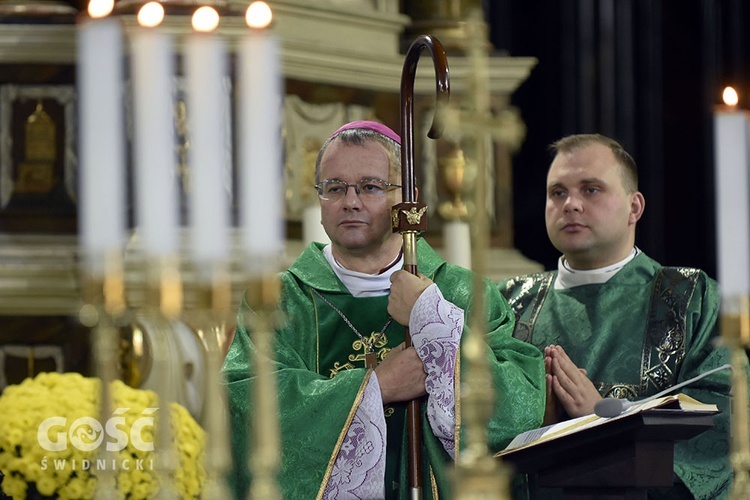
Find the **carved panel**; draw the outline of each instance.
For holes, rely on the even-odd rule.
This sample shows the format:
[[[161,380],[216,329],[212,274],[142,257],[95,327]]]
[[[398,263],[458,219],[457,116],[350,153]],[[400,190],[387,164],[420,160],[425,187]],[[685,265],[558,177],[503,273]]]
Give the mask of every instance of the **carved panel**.
[[[75,228],[76,173],[77,161],[75,146],[75,100],[74,87],[69,85],[3,85],[0,89],[0,228],[10,232],[49,231],[55,229],[42,221],[46,218],[67,218],[69,223],[64,225],[70,230]]]

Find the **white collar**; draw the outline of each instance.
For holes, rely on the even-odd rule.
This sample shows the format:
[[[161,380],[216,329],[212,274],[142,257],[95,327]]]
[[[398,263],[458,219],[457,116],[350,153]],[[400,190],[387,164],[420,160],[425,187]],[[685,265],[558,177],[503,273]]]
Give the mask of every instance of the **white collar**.
[[[601,268],[589,270],[576,270],[570,267],[564,257],[560,257],[558,261],[558,273],[554,285],[554,289],[558,290],[572,288],[578,286],[589,284],[601,284],[606,282],[628,263],[641,253],[640,249],[634,247],[628,256],[624,259],[614,264]]]
[[[352,295],[355,297],[369,297],[387,295],[390,291],[390,278],[393,273],[403,268],[403,253],[400,253],[397,259],[383,272],[379,274],[368,274],[350,270],[342,266],[335,258],[332,253],[331,245],[329,244],[323,248],[323,254],[333,270]]]

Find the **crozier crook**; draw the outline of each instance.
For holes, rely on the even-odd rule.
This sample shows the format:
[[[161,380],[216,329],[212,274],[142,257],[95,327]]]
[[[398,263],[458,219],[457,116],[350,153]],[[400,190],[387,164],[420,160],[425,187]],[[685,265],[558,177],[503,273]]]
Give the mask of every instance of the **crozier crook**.
[[[442,117],[443,111],[447,106],[450,94],[449,75],[446,53],[440,41],[429,35],[422,35],[413,42],[407,52],[402,72],[401,87],[401,107],[400,120],[402,143],[401,154],[402,176],[402,199],[404,203],[416,203],[416,191],[414,169],[414,126],[413,122],[414,108],[414,87],[417,65],[422,49],[428,48],[433,58],[436,76],[436,105],[431,127],[427,135],[433,139],[437,139],[442,135],[444,124]],[[394,230],[402,232],[410,228],[403,229],[396,226],[394,220]]]
[[[408,49],[403,67],[401,85],[401,129],[402,203],[395,205],[392,209],[393,230],[402,233],[403,240],[404,269],[414,275],[418,274],[417,266],[416,237],[418,232],[426,229],[426,205],[417,203],[414,169],[414,151],[413,147],[414,131],[413,123],[414,107],[414,86],[417,64],[423,48],[427,48],[431,52],[436,74],[436,104],[432,123],[428,136],[433,139],[439,138],[443,132],[442,111],[448,102],[450,93],[449,82],[449,73],[445,51],[439,40],[429,35],[422,35],[415,40]],[[422,487],[421,426],[420,420],[421,416],[419,399],[409,401],[407,408],[407,427],[409,442],[409,479],[412,499],[420,499]],[[405,331],[405,343],[407,347],[412,344],[408,326]]]

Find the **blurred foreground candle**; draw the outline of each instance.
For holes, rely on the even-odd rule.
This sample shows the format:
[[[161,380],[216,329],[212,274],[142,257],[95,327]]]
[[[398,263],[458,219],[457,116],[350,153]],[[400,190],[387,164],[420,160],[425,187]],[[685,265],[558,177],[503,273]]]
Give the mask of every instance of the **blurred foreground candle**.
[[[92,0],[88,8],[89,16],[78,25],[77,57],[80,134],[80,198],[79,217],[81,245],[93,273],[103,275],[104,255],[122,248],[125,230],[125,182],[122,92],[123,72],[123,39],[121,22],[118,18],[108,17],[114,6],[114,0]]]
[[[716,108],[714,115],[714,131],[715,155],[718,279],[723,300],[723,308],[735,302],[736,298],[750,294],[750,113],[737,107],[737,94],[732,90],[725,90],[724,96],[726,104]]]
[[[222,39],[213,32],[219,23],[219,14],[210,6],[202,6],[193,14],[193,27],[195,31],[186,41],[185,58],[187,81],[187,112],[190,141],[189,157],[190,167],[190,215],[192,230],[191,248],[196,261],[200,263],[218,262],[226,258],[228,253],[229,195],[224,189],[224,169],[229,164],[225,126],[229,119],[226,115],[227,97],[224,86],[227,75],[227,59],[225,45]]]
[[[238,98],[239,130],[240,223],[243,235],[243,247],[252,260],[251,264],[262,266],[279,257],[283,250],[284,231],[283,206],[284,201],[281,144],[281,120],[282,104],[279,44],[277,37],[267,28],[273,18],[270,9],[264,2],[254,2],[248,7],[246,18],[250,30],[240,43],[238,64],[239,94]]]
[[[163,7],[158,2],[150,2],[142,6],[138,14],[139,27],[135,29],[132,38],[132,65],[135,143],[135,180],[136,220],[142,240],[140,245],[148,256],[167,256],[175,253],[177,249],[177,207],[175,143],[173,112],[173,52],[171,37],[157,28],[163,19],[164,13]]]

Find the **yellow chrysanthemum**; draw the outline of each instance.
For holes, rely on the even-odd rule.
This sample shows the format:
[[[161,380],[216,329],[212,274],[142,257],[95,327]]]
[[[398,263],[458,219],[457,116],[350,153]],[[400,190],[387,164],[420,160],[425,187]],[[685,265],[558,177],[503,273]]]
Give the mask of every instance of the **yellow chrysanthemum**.
[[[21,478],[11,474],[4,477],[2,484],[2,486],[4,493],[12,498],[17,499],[25,498],[28,486],[27,482]]]
[[[42,495],[46,496],[50,496],[54,495],[57,489],[58,485],[54,476],[50,475],[44,475],[36,480],[35,480],[37,491]]]
[[[60,500],[93,498],[97,485],[96,477],[98,470],[115,482],[107,485],[125,499],[153,498],[159,489],[157,476],[159,472],[158,455],[149,450],[155,439],[154,425],[158,419],[158,401],[155,392],[134,389],[119,381],[111,383],[114,430],[99,422],[98,397],[100,393],[100,380],[75,373],[52,373],[43,373],[6,388],[0,398],[0,467],[5,475],[1,487],[5,494],[18,499],[25,498],[29,483],[35,483],[40,494],[47,496],[57,496]],[[202,456],[205,443],[205,433],[185,409],[173,402],[169,409],[179,462],[172,478],[174,488],[184,498],[198,498],[206,476]],[[46,433],[39,425],[51,418],[55,418]],[[108,445],[120,450],[99,455]],[[22,407],[27,408],[23,413],[16,410]]]

